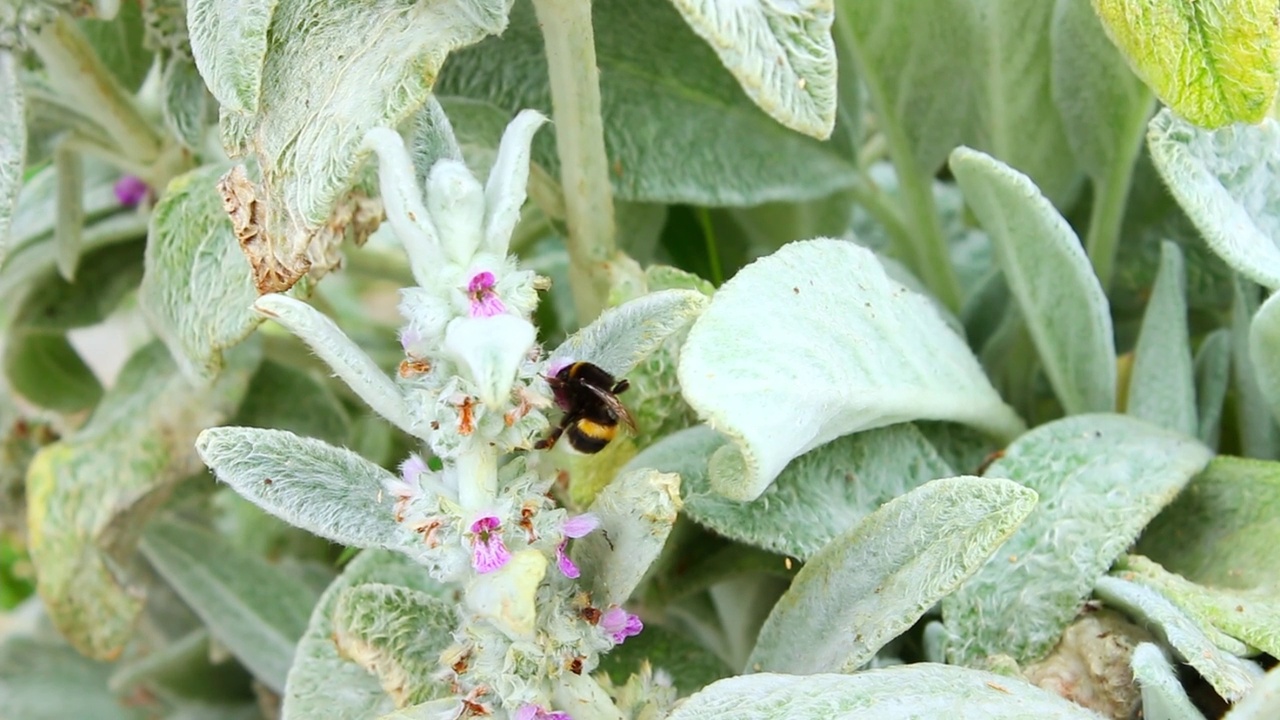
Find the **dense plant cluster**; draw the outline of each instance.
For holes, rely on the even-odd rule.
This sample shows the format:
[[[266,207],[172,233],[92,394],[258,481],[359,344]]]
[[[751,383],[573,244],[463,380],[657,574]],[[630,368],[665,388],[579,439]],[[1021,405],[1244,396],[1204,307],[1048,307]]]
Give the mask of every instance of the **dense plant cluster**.
[[[0,719],[665,720],[910,717],[1235,720],[1280,718],[1280,537],[1280,206],[1273,190],[1280,165],[1280,5],[1249,0],[413,0],[0,0]]]

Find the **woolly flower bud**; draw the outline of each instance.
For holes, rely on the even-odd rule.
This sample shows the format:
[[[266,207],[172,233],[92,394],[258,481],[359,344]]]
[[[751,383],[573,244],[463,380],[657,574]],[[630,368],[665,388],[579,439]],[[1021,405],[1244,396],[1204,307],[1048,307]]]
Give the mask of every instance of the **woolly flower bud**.
[[[533,326],[526,320],[505,314],[488,317],[458,318],[450,322],[446,330],[444,349],[447,355],[455,359],[475,386],[482,402],[494,409],[509,399],[512,385],[522,361],[534,345],[536,332]]]

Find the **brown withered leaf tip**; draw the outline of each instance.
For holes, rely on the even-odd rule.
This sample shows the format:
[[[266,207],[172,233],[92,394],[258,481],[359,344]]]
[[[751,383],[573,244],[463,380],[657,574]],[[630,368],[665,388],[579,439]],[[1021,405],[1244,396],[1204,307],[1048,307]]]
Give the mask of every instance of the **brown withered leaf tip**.
[[[243,166],[236,165],[218,181],[218,189],[222,197],[224,209],[231,218],[234,233],[251,266],[256,289],[261,294],[285,291],[292,287],[310,268],[310,261],[305,257],[295,257],[290,261],[283,262],[276,255],[266,230],[265,215],[266,207],[259,199],[259,190],[247,176]]]

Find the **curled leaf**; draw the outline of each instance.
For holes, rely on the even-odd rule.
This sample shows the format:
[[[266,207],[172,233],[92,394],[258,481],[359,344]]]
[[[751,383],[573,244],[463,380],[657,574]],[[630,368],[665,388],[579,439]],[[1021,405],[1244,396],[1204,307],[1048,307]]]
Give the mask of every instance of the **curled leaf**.
[[[914,419],[941,419],[967,423],[999,436],[1012,437],[1022,430],[1021,420],[998,397],[965,342],[948,327],[929,300],[892,280],[871,251],[847,241],[820,239],[790,244],[743,269],[719,290],[693,327],[682,350],[678,374],[686,399],[705,421],[733,441],[711,457],[711,485],[718,492],[732,499],[750,500],[759,496],[793,458],[843,435]]]

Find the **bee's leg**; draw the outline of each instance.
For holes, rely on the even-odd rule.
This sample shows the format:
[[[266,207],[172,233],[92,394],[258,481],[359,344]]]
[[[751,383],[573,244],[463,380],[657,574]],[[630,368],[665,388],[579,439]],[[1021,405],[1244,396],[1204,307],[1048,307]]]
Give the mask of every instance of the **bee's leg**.
[[[626,391],[630,386],[629,380],[621,379],[616,382],[611,390],[612,394],[620,394]]]
[[[557,426],[555,426],[547,436],[536,442],[533,449],[540,450],[547,449],[553,447],[567,427],[571,424],[572,420],[570,416],[566,415]]]

